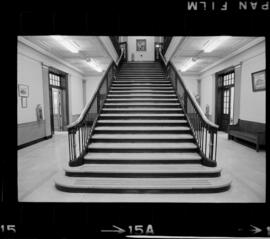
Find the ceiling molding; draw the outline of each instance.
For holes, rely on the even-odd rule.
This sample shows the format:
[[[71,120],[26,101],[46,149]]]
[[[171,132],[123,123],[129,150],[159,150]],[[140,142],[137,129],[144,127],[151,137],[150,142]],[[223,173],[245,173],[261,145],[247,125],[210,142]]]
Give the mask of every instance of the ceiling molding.
[[[85,73],[79,69],[75,67],[63,60],[49,52],[40,47],[33,43],[21,36],[18,36],[18,41],[28,46],[28,47],[32,48],[42,54],[55,60],[69,68],[73,69],[74,70],[83,76],[84,76]]]
[[[237,55],[254,46],[260,43],[266,39],[263,37],[259,37],[255,39],[242,47],[223,58],[208,66],[199,72],[200,76],[201,75],[208,70],[209,70],[214,67],[224,62]]]
[[[167,62],[169,62],[174,56],[176,52],[180,47],[180,46],[183,42],[185,39],[185,37],[173,37],[168,47],[164,56]]]

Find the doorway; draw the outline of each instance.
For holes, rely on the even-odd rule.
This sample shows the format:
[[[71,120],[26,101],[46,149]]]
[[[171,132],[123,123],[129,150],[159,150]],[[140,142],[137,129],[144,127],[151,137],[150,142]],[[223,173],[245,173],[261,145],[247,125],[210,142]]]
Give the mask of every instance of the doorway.
[[[217,75],[216,102],[216,122],[219,126],[219,130],[227,132],[228,128],[229,125],[233,123],[234,113],[234,102],[235,80],[235,74],[234,70],[230,70],[232,71],[227,71],[219,74]]]
[[[49,72],[49,83],[50,105],[50,110],[51,130],[53,135],[56,132],[66,131],[67,130],[68,120],[68,103],[67,98],[68,100],[67,93],[67,75],[65,74],[61,74],[53,72]]]

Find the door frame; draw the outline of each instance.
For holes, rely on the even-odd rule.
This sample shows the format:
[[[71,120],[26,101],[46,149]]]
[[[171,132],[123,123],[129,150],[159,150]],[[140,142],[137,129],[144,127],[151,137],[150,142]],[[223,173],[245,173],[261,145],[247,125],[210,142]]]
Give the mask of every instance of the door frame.
[[[234,67],[230,67],[225,69],[221,71],[220,71],[215,74],[215,123],[219,125],[218,118],[221,117],[219,114],[221,114],[222,115],[224,102],[224,94],[223,96],[224,90],[225,89],[223,85],[222,87],[222,98],[221,96],[222,101],[220,102],[221,104],[221,106],[218,103],[219,92],[219,88],[221,88],[221,87],[218,86],[218,82],[219,78],[220,77],[227,74],[234,73],[234,88],[235,86],[235,79],[236,81],[235,73],[235,69]],[[230,95],[229,102],[229,109],[231,110],[230,106],[231,100],[231,95]],[[221,108],[221,111],[218,110],[218,107],[222,107]],[[230,87],[225,87],[230,89],[232,87],[228,86]],[[234,101],[234,106],[235,104],[235,99]],[[223,82],[222,81],[222,86],[223,84]],[[221,113],[219,113],[220,111]],[[234,92],[235,94],[235,91]],[[230,115],[230,112],[229,113]]]
[[[50,67],[49,66],[48,77],[49,91],[50,111],[50,115],[51,129],[52,135],[53,135],[55,131],[54,128],[54,122],[53,107],[52,90],[53,88],[60,89],[61,91],[61,98],[62,104],[61,111],[62,115],[62,119],[63,121],[65,117],[65,124],[63,130],[64,131],[66,130],[66,126],[68,125],[70,121],[69,116],[69,104],[68,85],[68,74],[60,71],[54,68]],[[60,80],[60,86],[58,86],[50,84],[50,74],[53,74],[59,76]],[[64,98],[63,94],[65,94],[65,105],[63,105],[63,98]],[[65,110],[64,108],[65,106]]]

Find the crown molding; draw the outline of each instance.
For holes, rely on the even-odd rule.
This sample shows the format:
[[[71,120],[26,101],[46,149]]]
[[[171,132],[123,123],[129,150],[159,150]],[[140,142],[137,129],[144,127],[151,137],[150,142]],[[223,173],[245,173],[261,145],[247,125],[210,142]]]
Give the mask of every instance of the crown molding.
[[[78,73],[83,76],[84,76],[84,72],[75,67],[63,60],[51,53],[47,51],[33,43],[21,36],[18,36],[18,41],[35,50],[44,55],[53,59],[69,68],[70,68]]]
[[[265,39],[264,37],[259,37],[255,39],[242,47],[237,50],[233,52],[227,56],[206,67],[198,73],[201,75],[212,68],[222,63],[239,54],[256,45],[266,40]]]

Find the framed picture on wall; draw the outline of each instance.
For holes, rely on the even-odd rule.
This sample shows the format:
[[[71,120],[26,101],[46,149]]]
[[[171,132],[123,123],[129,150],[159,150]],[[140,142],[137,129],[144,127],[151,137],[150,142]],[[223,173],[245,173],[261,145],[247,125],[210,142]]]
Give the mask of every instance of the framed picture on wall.
[[[21,97],[21,107],[23,108],[27,108],[27,97]]]
[[[265,89],[265,70],[263,70],[256,72],[252,73],[252,86],[253,92],[260,91],[266,90]]]
[[[21,97],[29,97],[29,86],[28,85],[18,84],[18,89],[20,98]]]
[[[139,51],[146,51],[146,39],[137,39],[136,42],[136,50]]]

